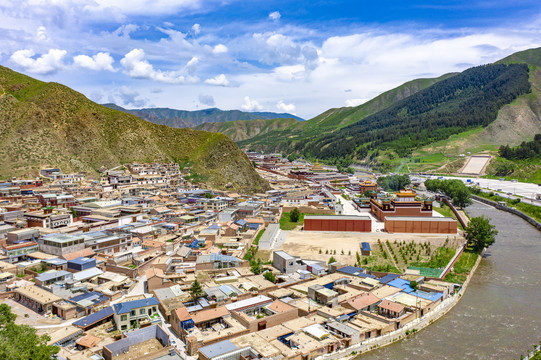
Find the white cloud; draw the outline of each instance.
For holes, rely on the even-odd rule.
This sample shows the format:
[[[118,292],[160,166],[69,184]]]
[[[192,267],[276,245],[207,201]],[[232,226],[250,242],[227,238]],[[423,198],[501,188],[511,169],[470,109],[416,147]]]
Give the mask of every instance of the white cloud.
[[[206,94],[199,94],[198,99],[201,104],[208,106],[214,106],[215,104],[215,100],[214,100],[213,96]]]
[[[228,52],[228,48],[225,45],[221,44],[217,44],[213,49],[213,53],[215,54],[219,54]]]
[[[195,35],[199,34],[201,30],[201,28],[200,24],[197,23],[192,26],[192,31],[193,31]]]
[[[296,108],[294,104],[287,104],[280,100],[276,105],[276,107],[279,111],[287,113],[290,113],[295,115]]]
[[[268,65],[277,64],[291,64],[297,62],[301,54],[301,47],[297,44],[288,36],[277,33],[256,33],[252,35],[255,42],[255,48],[257,59],[261,62]]]
[[[226,77],[225,74],[219,74],[221,75],[217,75],[216,77],[205,80],[205,83],[210,85],[221,86],[227,86],[229,85],[229,81]]]
[[[193,77],[197,68],[197,66],[199,62],[199,58],[197,57],[192,57],[188,62],[185,67],[185,71],[190,75]]]
[[[109,53],[99,52],[91,57],[86,55],[78,55],[73,58],[74,64],[79,67],[97,71],[104,70],[115,72],[117,70],[113,68],[114,59]]]
[[[43,54],[37,58],[32,58],[35,54],[33,50],[29,49],[15,51],[10,58],[10,60],[23,68],[30,73],[39,74],[51,74],[56,72],[64,67],[63,59],[67,53],[67,50],[54,49],[50,49],[47,54]]]
[[[45,42],[49,41],[46,28],[43,26],[39,26],[36,32],[36,37],[37,41],[41,42]]]
[[[244,102],[241,106],[241,109],[245,111],[251,111],[249,112],[256,111],[260,111],[264,108],[259,104],[259,102],[255,100],[251,100],[249,96],[245,96],[244,98]]]
[[[280,12],[276,11],[269,13],[269,17],[270,19],[275,21],[280,19],[281,17],[281,16]]]
[[[182,9],[194,9],[200,6],[201,0],[117,0],[113,1],[109,0],[95,0],[91,2],[87,2],[85,9],[93,12],[116,11],[124,15],[154,15],[175,13]],[[54,3],[59,0],[48,0]]]
[[[368,99],[355,98],[353,99],[347,99],[345,102],[346,106],[349,107],[353,107],[358,106],[366,102]]]
[[[138,79],[147,79],[167,83],[181,83],[185,82],[185,77],[178,72],[172,71],[167,71],[155,70],[153,66],[145,59],[145,52],[141,49],[134,49],[127,54],[120,60],[121,64],[124,68],[124,72],[130,77]]]

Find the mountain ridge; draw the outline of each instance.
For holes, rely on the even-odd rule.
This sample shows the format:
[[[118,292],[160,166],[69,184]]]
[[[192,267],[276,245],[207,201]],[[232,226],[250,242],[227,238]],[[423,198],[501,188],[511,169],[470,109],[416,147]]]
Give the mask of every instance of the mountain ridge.
[[[115,104],[109,103],[101,105],[117,110],[125,112],[137,116],[142,119],[160,125],[165,125],[176,128],[195,127],[207,122],[225,122],[241,120],[264,120],[290,118],[299,121],[304,121],[304,119],[288,113],[258,112],[246,112],[238,110],[223,110],[216,108],[211,108],[193,111],[168,108],[153,108],[131,109],[126,109]]]

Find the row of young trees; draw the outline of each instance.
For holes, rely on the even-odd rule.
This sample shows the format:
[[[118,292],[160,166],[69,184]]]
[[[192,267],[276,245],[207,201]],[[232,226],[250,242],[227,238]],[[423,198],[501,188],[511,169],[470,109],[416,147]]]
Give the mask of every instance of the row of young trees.
[[[468,188],[462,181],[455,179],[437,180],[439,179],[429,179],[424,182],[427,190],[434,192],[440,192],[451,198],[454,204],[462,208],[472,203],[471,194]]]

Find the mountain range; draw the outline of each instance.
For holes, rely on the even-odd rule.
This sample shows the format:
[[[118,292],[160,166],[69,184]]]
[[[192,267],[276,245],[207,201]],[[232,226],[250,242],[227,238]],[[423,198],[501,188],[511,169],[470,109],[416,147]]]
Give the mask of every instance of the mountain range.
[[[176,128],[192,128],[204,123],[213,122],[226,122],[242,120],[258,120],[281,119],[295,119],[298,121],[303,121],[303,119],[294,115],[287,113],[259,112],[245,112],[238,110],[221,110],[217,108],[212,108],[194,111],[181,110],[166,108],[154,108],[132,109],[126,109],[114,104],[108,103],[102,105],[110,108],[132,114],[150,122],[161,125],[165,125]]]
[[[85,171],[93,175],[102,166],[109,168],[132,162],[168,162],[175,161],[191,167],[192,175],[212,186],[250,192],[268,190],[268,183],[257,174],[247,157],[230,138],[225,135],[189,129],[176,129],[142,120],[135,116],[96,104],[74,90],[57,83],[45,83],[0,66],[0,164],[0,177],[5,178],[13,176],[35,176],[42,167],[58,167],[63,171]]]
[[[495,150],[502,144],[515,145],[525,140],[531,140],[535,134],[541,132],[541,47],[516,53],[492,64],[472,68],[459,73],[446,74],[437,78],[413,80],[382,94],[360,106],[330,109],[312,119],[303,122],[290,124],[238,142],[241,147],[252,150],[275,151],[311,158],[324,159],[331,163],[337,163],[341,160],[380,163],[397,158],[408,158],[429,151],[456,154],[472,150]],[[236,129],[227,129],[231,133]]]

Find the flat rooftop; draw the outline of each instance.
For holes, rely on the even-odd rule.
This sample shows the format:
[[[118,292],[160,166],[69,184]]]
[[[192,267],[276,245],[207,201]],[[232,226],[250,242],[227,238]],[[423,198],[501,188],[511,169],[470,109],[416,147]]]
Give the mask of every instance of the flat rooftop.
[[[306,215],[303,220],[370,220],[372,219],[368,216],[364,216],[344,215]]]
[[[440,222],[444,221],[451,222],[456,222],[456,220],[452,218],[446,217],[434,217],[412,216],[387,216],[389,217],[385,217],[385,221],[423,221],[427,222],[432,221]]]

